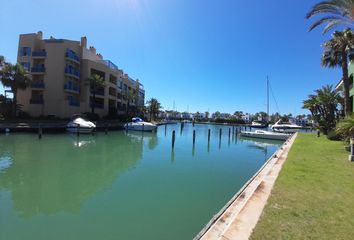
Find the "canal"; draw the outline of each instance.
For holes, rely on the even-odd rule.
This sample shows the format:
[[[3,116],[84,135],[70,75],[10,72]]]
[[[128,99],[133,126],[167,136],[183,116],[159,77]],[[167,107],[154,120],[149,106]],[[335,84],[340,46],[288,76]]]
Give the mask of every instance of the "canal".
[[[185,124],[182,132],[180,124],[159,127],[156,133],[126,132],[122,131],[97,134],[93,136],[61,134],[55,135],[44,135],[40,141],[36,134],[0,134],[0,239],[54,239],[83,239],[87,240],[96,239],[136,239],[171,240],[192,239],[203,227],[231,198],[280,146],[282,142],[274,141],[243,139],[233,133],[228,137],[229,126],[199,125]],[[171,138],[173,129],[176,133],[175,150],[171,150]],[[196,133],[195,147],[193,145],[193,129]],[[211,130],[210,144],[208,144],[208,129]],[[222,135],[219,141],[219,128],[222,128]]]

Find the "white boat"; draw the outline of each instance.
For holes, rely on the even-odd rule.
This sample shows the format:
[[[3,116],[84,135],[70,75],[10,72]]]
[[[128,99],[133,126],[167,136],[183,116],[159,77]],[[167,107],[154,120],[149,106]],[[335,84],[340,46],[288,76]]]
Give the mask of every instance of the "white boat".
[[[131,120],[133,121],[124,125],[124,128],[128,130],[139,131],[154,131],[157,127],[157,125],[153,124],[152,123],[143,121],[141,118],[136,117]]]
[[[303,127],[295,124],[287,123],[281,123],[281,120],[280,120],[275,123],[275,124],[271,126],[271,128],[274,132],[287,133],[292,133],[297,132],[302,129],[303,129]]]
[[[246,137],[256,138],[265,139],[282,140],[286,140],[291,136],[290,134],[282,133],[271,132],[269,131],[257,130],[253,132],[243,131],[241,131],[241,136]]]
[[[68,132],[75,133],[91,133],[95,130],[96,126],[95,124],[79,116],[75,116],[77,117],[74,117],[72,121],[71,121],[67,124],[66,129]]]
[[[267,122],[259,121],[252,121],[251,125],[250,126],[250,127],[255,128],[266,128],[268,127],[268,123]]]

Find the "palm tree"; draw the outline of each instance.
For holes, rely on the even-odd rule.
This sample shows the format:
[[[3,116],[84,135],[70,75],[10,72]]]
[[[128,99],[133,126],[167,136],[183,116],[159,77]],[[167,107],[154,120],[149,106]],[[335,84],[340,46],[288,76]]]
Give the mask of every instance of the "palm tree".
[[[157,115],[159,112],[161,108],[161,104],[160,103],[157,99],[153,98],[152,98],[148,100],[147,103],[148,106],[147,106],[150,116],[150,122],[152,119],[152,117],[155,121],[157,116]]]
[[[350,138],[354,138],[354,116],[352,115],[345,118],[338,122],[336,129],[337,134],[339,134],[345,137]]]
[[[91,112],[94,113],[96,97],[96,92],[103,88],[105,85],[105,81],[103,77],[97,74],[93,74],[89,79],[90,84],[90,88],[92,95],[91,108]]]
[[[324,50],[321,61],[322,65],[323,66],[331,68],[340,67],[342,68],[343,92],[344,92],[344,111],[346,116],[351,115],[349,92],[349,85],[350,87],[348,72],[348,63],[354,56],[352,50],[354,46],[354,37],[352,29],[347,29],[341,33],[337,31],[333,33],[332,38],[323,44]]]
[[[125,96],[127,101],[126,110],[126,115],[130,114],[129,113],[130,108],[130,104],[134,99],[136,104],[138,97],[138,91],[136,91],[136,90],[132,88],[128,88]],[[131,111],[134,115],[134,111],[135,110]]]
[[[5,60],[4,56],[0,55],[0,70],[1,68],[5,62]]]
[[[18,90],[22,90],[26,89],[29,85],[30,83],[30,79],[29,75],[20,64],[16,64],[14,65],[10,63],[4,62],[4,60],[2,57],[2,66],[0,70],[0,80],[3,86],[6,87],[10,88],[13,94],[13,116],[16,116],[16,109],[18,108],[17,103],[17,94]]]
[[[342,102],[342,98],[340,94],[336,91],[335,91],[331,85],[327,85],[315,91],[316,94],[309,95],[309,98],[303,102],[303,109],[309,109],[314,119],[319,125],[322,131],[326,134],[330,130],[332,130],[335,126],[336,122],[339,118],[340,114],[338,107]]]
[[[309,19],[315,16],[322,16],[310,26],[309,31],[311,31],[321,25],[328,24],[324,27],[323,34],[324,34],[335,27],[340,26],[354,27],[354,0],[328,0],[326,1],[322,1],[314,5],[308,13],[307,12],[306,18]]]

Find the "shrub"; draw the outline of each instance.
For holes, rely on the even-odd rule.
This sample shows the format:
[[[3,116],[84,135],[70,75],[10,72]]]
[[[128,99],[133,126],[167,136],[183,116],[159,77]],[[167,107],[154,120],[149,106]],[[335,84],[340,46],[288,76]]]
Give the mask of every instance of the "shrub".
[[[336,132],[337,131],[331,130],[333,131],[329,131],[327,135],[327,138],[332,141],[341,141],[343,139],[341,135]]]

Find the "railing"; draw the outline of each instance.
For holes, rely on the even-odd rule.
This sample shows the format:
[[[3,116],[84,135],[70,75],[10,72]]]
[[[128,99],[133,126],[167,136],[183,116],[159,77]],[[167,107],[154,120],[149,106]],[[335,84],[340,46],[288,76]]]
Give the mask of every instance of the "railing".
[[[45,83],[41,81],[42,82],[35,82],[31,83],[31,88],[42,88],[40,89],[45,88]]]
[[[74,60],[78,62],[80,62],[80,58],[75,54],[71,52],[66,52],[65,57],[69,58],[70,59]]]
[[[64,84],[64,89],[67,90],[74,91],[80,93],[80,87],[78,86],[73,85],[72,82],[69,82]]]
[[[47,54],[46,51],[36,51],[32,52],[32,57],[46,57]]]
[[[30,99],[30,104],[44,104],[44,100],[41,98],[37,98],[39,99],[33,98],[35,99]]]
[[[44,68],[46,67],[37,66],[36,67],[32,67],[31,70],[32,73],[42,73],[43,72],[44,73],[46,69]]]
[[[70,74],[75,76],[79,78],[80,78],[80,72],[78,70],[71,68],[65,68],[65,72],[66,74]]]
[[[95,95],[104,96],[105,94],[104,89],[100,90],[95,91]],[[93,92],[91,89],[91,94],[93,94]]]
[[[74,99],[70,99],[72,100],[69,100],[69,106],[79,107],[80,105],[80,104],[79,100]]]
[[[104,104],[102,103],[95,103],[94,106],[94,108],[98,108],[103,109],[104,108]],[[92,107],[92,103],[90,103],[90,107]]]

